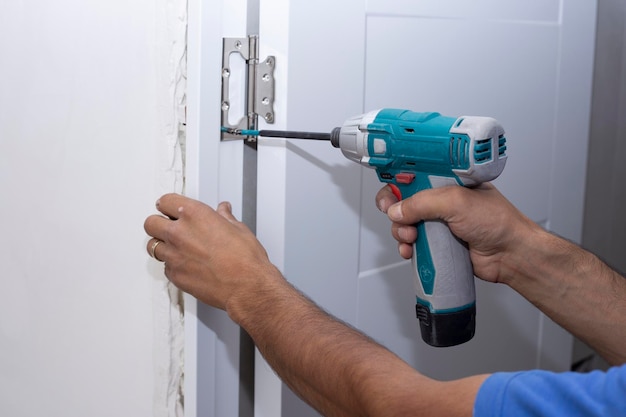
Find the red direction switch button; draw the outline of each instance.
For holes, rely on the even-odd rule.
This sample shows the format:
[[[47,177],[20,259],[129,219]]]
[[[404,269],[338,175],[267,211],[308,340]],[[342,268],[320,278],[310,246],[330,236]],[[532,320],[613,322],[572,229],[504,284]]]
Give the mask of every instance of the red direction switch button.
[[[396,182],[400,184],[410,184],[414,181],[415,177],[415,173],[398,173],[396,176]]]

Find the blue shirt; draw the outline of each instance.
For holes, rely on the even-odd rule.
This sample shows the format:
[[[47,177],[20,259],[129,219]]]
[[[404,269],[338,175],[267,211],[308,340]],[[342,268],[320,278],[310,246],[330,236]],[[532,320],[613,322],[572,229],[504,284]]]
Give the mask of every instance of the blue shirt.
[[[573,372],[559,373],[538,370],[506,373],[496,373],[487,378],[479,390],[474,407],[474,417],[547,417],[551,416],[582,417],[594,416],[603,417],[626,417],[626,365],[610,368],[607,372],[597,371],[586,373],[577,373]]]

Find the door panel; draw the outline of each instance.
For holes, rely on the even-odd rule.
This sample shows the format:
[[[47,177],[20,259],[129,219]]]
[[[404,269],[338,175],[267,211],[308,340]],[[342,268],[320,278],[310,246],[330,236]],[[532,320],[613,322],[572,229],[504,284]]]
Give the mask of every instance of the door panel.
[[[379,14],[390,15],[436,17],[472,19],[480,21],[495,20],[506,20],[540,22],[559,22],[561,2],[557,0],[534,0],[530,1],[520,0],[503,2],[498,0],[475,0],[470,2],[462,0],[423,0],[419,1],[409,0],[396,0],[392,1],[382,0],[368,0],[367,13],[373,15]]]
[[[370,16],[367,20],[365,80],[365,108],[397,107],[426,111],[437,111],[447,115],[489,115],[499,120],[507,130],[509,159],[504,174],[495,182],[519,208],[537,222],[545,222],[549,217],[551,164],[555,132],[554,125],[557,98],[559,29],[556,25],[498,21],[482,26],[472,19],[452,20],[435,18]],[[424,344],[419,337],[418,323],[415,319],[410,263],[399,264],[395,241],[389,236],[389,223],[371,203],[380,185],[373,170],[364,169],[361,211],[362,225],[360,245],[359,306],[358,325],[376,339],[380,340],[419,370],[436,378],[456,378],[479,372],[536,367],[541,314],[510,289],[480,284],[477,290],[477,334],[469,343],[449,349],[435,349]]]
[[[350,116],[385,106],[421,111],[437,111],[450,116],[479,115],[496,117],[507,130],[509,161],[497,185],[512,202],[535,221],[567,237],[578,236],[582,220],[582,193],[563,186],[565,178],[584,178],[584,169],[578,161],[585,160],[596,5],[585,1],[473,1],[421,1],[395,0],[294,2],[287,0],[261,0],[260,32],[264,51],[277,55],[276,128],[328,131]],[[414,310],[414,293],[408,261],[401,260],[391,237],[389,220],[374,207],[374,196],[381,186],[374,171],[348,161],[328,144],[262,139],[259,145],[259,178],[258,235],[288,279],[328,310],[371,335],[420,371],[443,380],[483,372],[533,368],[568,369],[572,338],[509,288],[477,281],[477,334],[471,342],[454,348],[436,349],[422,343]],[[257,416],[296,415],[294,410],[307,408],[285,389],[271,390],[283,411],[270,407],[257,410]],[[256,378],[259,390],[271,383],[271,374]]]

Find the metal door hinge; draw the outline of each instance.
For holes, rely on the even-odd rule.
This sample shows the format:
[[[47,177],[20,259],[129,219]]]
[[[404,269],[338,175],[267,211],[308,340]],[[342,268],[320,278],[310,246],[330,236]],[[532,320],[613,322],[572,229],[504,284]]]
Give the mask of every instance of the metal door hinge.
[[[261,116],[268,123],[274,123],[274,78],[275,56],[268,56],[263,62],[259,62],[259,40],[257,35],[244,38],[223,38],[222,78],[221,117],[222,126],[221,140],[244,139],[250,141],[255,141],[257,136],[248,136],[236,133],[245,130],[256,130],[258,126],[258,117]],[[236,52],[246,61],[246,92],[245,115],[234,125],[229,124],[229,111],[231,107],[231,99],[229,95],[229,83],[231,75],[230,56]]]

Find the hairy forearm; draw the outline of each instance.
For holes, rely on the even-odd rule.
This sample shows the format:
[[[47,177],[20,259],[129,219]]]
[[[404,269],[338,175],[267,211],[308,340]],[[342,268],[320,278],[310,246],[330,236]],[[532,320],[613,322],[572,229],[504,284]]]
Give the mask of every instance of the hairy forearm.
[[[247,305],[247,310],[240,315],[235,313],[231,316],[243,326],[253,338],[260,351],[272,367],[289,387],[325,415],[348,416],[360,408],[357,396],[350,390],[355,389],[344,382],[351,379],[349,366],[338,358],[342,350],[352,352],[354,345],[368,344],[360,335],[347,328],[317,308],[307,299],[299,293],[285,284],[280,283],[264,290],[272,293],[259,294],[255,305]],[[325,369],[330,363],[332,369]]]
[[[574,244],[544,231],[535,230],[531,238],[525,241],[526,248],[517,252],[517,256],[507,262],[509,268],[504,281],[530,301],[555,321],[591,346],[612,364],[626,363],[626,280],[594,255]]]
[[[421,375],[392,353],[359,332],[325,313],[281,278],[277,271],[252,295],[232,301],[227,308],[231,318],[247,330],[270,365],[291,388],[319,411],[328,416],[411,416],[418,410],[431,412],[423,415],[471,415],[475,395],[484,377],[480,377],[448,383],[441,383]],[[454,401],[437,401],[449,395],[450,384],[454,384],[458,394]]]
[[[380,348],[362,335],[326,314],[305,297],[293,288],[281,278],[273,275],[271,285],[264,284],[254,295],[254,300],[239,299],[228,306],[228,311],[232,319],[246,329],[267,361],[289,387],[325,415],[336,416],[364,415],[365,406],[361,401],[358,384],[362,377],[369,375],[359,375],[361,366],[372,359]]]

